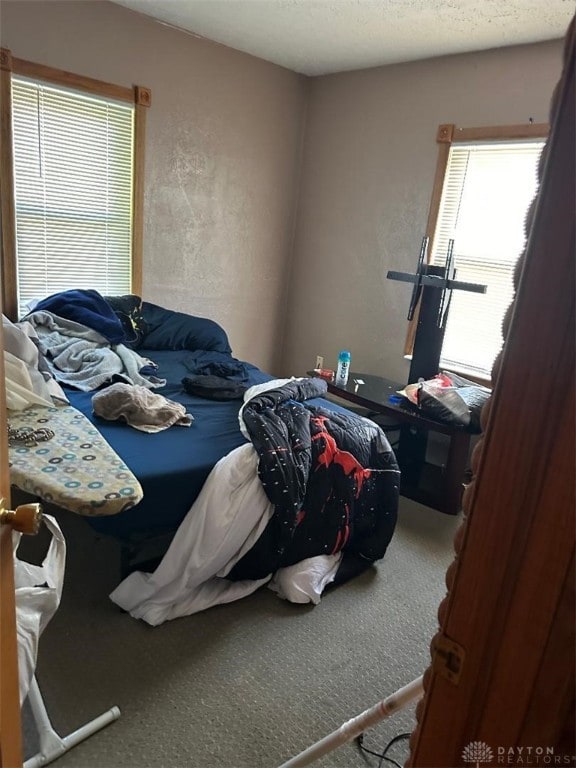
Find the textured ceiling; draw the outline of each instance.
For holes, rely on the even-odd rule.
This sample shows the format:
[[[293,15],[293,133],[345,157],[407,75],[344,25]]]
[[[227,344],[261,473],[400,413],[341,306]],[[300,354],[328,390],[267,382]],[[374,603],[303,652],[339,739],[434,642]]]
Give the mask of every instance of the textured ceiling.
[[[576,7],[576,0],[115,0],[119,4],[190,32],[307,75],[317,75],[376,66],[436,56],[562,38]]]

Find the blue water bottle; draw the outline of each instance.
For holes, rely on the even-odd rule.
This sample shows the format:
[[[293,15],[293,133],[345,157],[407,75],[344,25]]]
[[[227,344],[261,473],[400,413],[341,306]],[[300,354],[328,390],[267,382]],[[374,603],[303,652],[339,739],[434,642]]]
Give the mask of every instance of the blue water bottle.
[[[343,350],[339,352],[335,383],[336,386],[345,387],[347,383],[349,374],[351,355],[349,351]]]

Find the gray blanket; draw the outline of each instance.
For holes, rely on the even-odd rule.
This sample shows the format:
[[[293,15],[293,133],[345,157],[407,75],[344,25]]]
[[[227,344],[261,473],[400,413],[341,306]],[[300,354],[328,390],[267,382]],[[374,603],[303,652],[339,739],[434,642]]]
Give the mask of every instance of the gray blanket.
[[[153,376],[144,376],[139,371],[152,364],[132,350],[121,344],[112,346],[105,337],[88,327],[45,311],[37,311],[26,316],[26,321],[30,322],[36,330],[40,352],[44,355],[50,369],[56,380],[84,391],[90,391],[113,381],[121,381],[150,388],[163,387],[167,381]]]

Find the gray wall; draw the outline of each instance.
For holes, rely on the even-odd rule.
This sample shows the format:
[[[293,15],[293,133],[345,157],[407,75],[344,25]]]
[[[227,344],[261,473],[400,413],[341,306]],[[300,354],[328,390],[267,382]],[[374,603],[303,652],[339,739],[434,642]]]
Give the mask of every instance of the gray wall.
[[[317,354],[325,355],[325,366],[335,367],[338,348],[348,348],[352,354],[352,369],[383,375],[405,383],[409,366],[403,357],[410,286],[385,279],[389,269],[413,272],[426,224],[437,158],[436,132],[439,124],[450,123],[463,127],[547,121],[550,97],[561,70],[561,41],[435,59],[316,78],[311,87],[294,262],[289,299],[289,313],[283,364],[286,372],[301,372],[313,366]]]
[[[228,330],[235,355],[277,374],[303,374],[321,353],[327,366],[335,366],[338,348],[351,349],[354,368],[405,381],[409,365],[402,359],[410,287],[385,280],[388,268],[413,271],[426,220],[437,155],[436,130],[440,123],[454,122],[461,127],[547,120],[550,95],[560,72],[561,41],[456,56],[309,79],[263,61],[157,23],[148,18],[107,2],[15,2],[3,0],[0,6],[0,43],[19,57],[123,85],[139,84],[152,88],[152,106],[148,114],[145,192],[144,298],[180,310],[214,318]]]
[[[280,351],[286,308],[287,271],[293,244],[295,200],[298,185],[307,88],[306,78],[264,61],[159,24],[148,18],[108,2],[2,2],[0,8],[0,43],[15,56],[125,86],[137,84],[152,88],[152,105],[147,116],[143,297],[151,301],[218,320],[228,331],[235,355],[272,371]]]

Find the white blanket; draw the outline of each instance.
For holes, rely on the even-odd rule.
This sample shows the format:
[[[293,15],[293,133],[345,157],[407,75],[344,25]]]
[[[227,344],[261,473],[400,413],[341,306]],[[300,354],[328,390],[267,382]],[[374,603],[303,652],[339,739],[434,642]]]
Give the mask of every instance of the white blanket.
[[[5,350],[4,355],[4,364],[6,395],[6,406],[8,410],[22,410],[32,405],[43,405],[49,407],[54,405],[51,398],[43,392],[39,394],[33,383],[30,370],[23,361],[19,359]]]
[[[264,529],[272,514],[273,507],[266,497],[257,474],[258,457],[252,445],[246,444],[234,450],[218,462],[207,479],[200,494],[180,526],[164,558],[153,574],[133,572],[110,594],[111,600],[135,617],[155,626],[167,620],[197,612],[214,605],[233,601],[253,592],[268,581],[272,574],[261,580],[232,582],[224,578],[238,560],[248,551]]]

